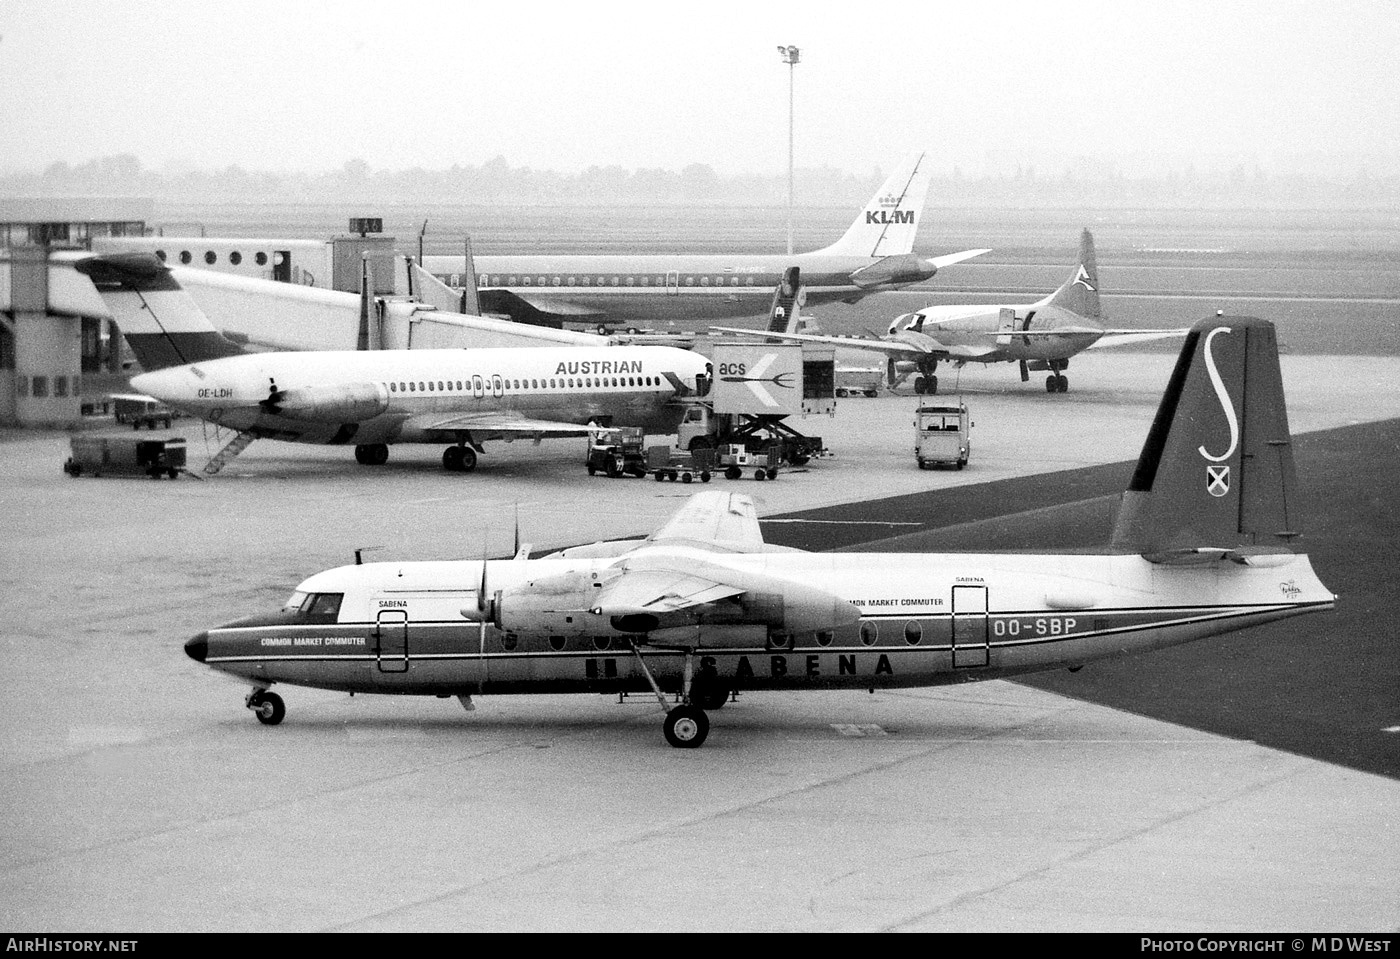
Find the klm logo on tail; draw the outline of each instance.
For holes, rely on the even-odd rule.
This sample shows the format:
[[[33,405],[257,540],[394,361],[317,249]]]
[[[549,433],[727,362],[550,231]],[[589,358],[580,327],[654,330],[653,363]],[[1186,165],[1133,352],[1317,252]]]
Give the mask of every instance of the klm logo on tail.
[[[1203,354],[1209,378],[1227,421],[1230,432],[1230,440],[1227,448],[1222,454],[1216,455],[1209,452],[1203,444],[1197,448],[1198,453],[1212,464],[1222,464],[1235,453],[1239,442],[1239,427],[1233,404],[1217,367],[1212,351],[1213,340],[1217,335],[1232,333],[1231,327],[1219,327],[1210,331],[1203,347]],[[1230,485],[1230,467],[1226,465],[1207,465],[1207,491],[1213,496],[1220,497],[1228,494]]]
[[[904,211],[898,210],[866,210],[865,215],[865,223],[883,225],[902,224],[906,223],[915,224],[915,213],[911,210]]]

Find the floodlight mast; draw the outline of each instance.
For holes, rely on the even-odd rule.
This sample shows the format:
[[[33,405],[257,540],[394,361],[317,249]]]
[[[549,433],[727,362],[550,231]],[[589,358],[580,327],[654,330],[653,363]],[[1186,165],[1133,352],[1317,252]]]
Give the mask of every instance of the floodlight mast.
[[[787,234],[787,252],[790,256],[793,252],[794,160],[794,86],[795,66],[800,60],[800,49],[793,45],[779,45],[778,50],[784,62],[788,64],[790,69],[789,98],[789,188]]]

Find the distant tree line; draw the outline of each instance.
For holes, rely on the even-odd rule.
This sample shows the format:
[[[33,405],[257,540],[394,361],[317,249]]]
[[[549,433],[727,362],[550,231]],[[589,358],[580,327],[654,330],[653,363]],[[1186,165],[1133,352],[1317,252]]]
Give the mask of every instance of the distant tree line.
[[[364,159],[351,159],[335,170],[320,173],[249,171],[235,165],[219,170],[147,170],[133,154],[120,154],[73,165],[56,161],[41,172],[0,175],[0,196],[141,196],[169,202],[560,204],[698,204],[772,206],[787,203],[786,176],[726,175],[698,162],[678,170],[594,166],[574,175],[511,165],[501,156],[477,166],[455,164],[445,169],[374,170]],[[1109,164],[1085,160],[1051,175],[1026,166],[1004,175],[965,177],[956,169],[933,178],[929,203],[941,206],[1030,207],[1061,204],[1102,207],[1372,208],[1400,206],[1400,175],[1267,175],[1255,165],[1197,171],[1193,166],[1155,176],[1128,177]],[[849,206],[862,204],[885,178],[879,169],[862,176],[827,167],[797,169],[795,193],[802,205]]]

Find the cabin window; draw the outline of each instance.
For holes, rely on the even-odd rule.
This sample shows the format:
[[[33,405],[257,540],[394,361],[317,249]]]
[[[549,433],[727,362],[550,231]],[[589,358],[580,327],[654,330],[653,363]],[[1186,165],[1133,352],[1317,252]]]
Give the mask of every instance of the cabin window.
[[[259,266],[264,266],[267,262],[267,253],[259,251],[255,255],[255,263]]]
[[[528,276],[524,276],[522,284],[526,286],[531,285],[531,278]]]
[[[511,275],[509,279],[509,285],[513,286],[518,284],[518,279],[516,275]]]
[[[568,285],[571,287],[576,286],[575,277],[571,276],[568,279]]]
[[[241,264],[242,256],[239,251],[234,251],[229,254],[229,260],[231,264],[236,266]]]
[[[747,276],[745,279],[745,285],[752,286],[755,279],[751,276]]]
[[[518,642],[518,638],[516,634],[512,633],[503,633],[500,638],[500,642],[503,649],[507,651],[512,651],[516,649]]]
[[[548,387],[551,389],[557,388],[555,379],[550,379],[548,382]]]
[[[625,285],[629,286],[633,286],[635,283],[635,277],[629,275],[625,280]]]
[[[815,638],[819,646],[827,647],[831,645],[834,639],[834,633],[831,631],[818,631]]]
[[[556,275],[553,279],[553,285],[558,286],[562,285],[562,277]]]
[[[695,281],[693,276],[686,276],[684,279],[684,284],[687,286],[693,286]]]
[[[189,264],[192,260],[192,255],[188,250],[180,252],[180,262],[183,264]]]
[[[607,650],[611,645],[611,638],[607,636],[596,636],[592,638],[595,649],[601,651]]]
[[[709,276],[702,276],[700,279],[700,283],[703,287],[709,285]]]
[[[397,392],[397,383],[391,383],[389,384],[391,392]]]
[[[538,277],[538,285],[543,286],[547,284],[547,278],[542,275]]]
[[[558,635],[553,635],[549,637],[549,646],[555,651],[562,651],[568,643],[566,637]]]
[[[573,378],[569,378],[567,381],[568,388],[574,388],[574,382]]]
[[[878,639],[878,624],[874,621],[868,620],[861,623],[860,630],[860,639],[863,645],[870,646],[874,645]]]
[[[585,387],[591,389],[593,385],[592,378],[586,378],[584,381]]]
[[[739,286],[739,278],[736,276],[730,278],[730,286]]]
[[[217,260],[217,254],[213,251],[207,251],[204,256],[205,264],[211,265],[215,264]]]
[[[922,626],[916,621],[911,620],[905,624],[904,634],[906,642],[911,645],[916,645],[920,642],[922,634]]]

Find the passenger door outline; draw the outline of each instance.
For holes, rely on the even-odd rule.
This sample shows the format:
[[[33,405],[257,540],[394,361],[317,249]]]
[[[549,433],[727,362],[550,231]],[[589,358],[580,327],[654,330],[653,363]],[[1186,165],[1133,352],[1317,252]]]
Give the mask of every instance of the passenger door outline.
[[[952,656],[954,669],[984,667],[989,664],[989,607],[986,586],[952,586]]]
[[[371,635],[379,671],[389,673],[408,672],[408,615],[406,609],[382,609],[378,611],[376,623]]]

